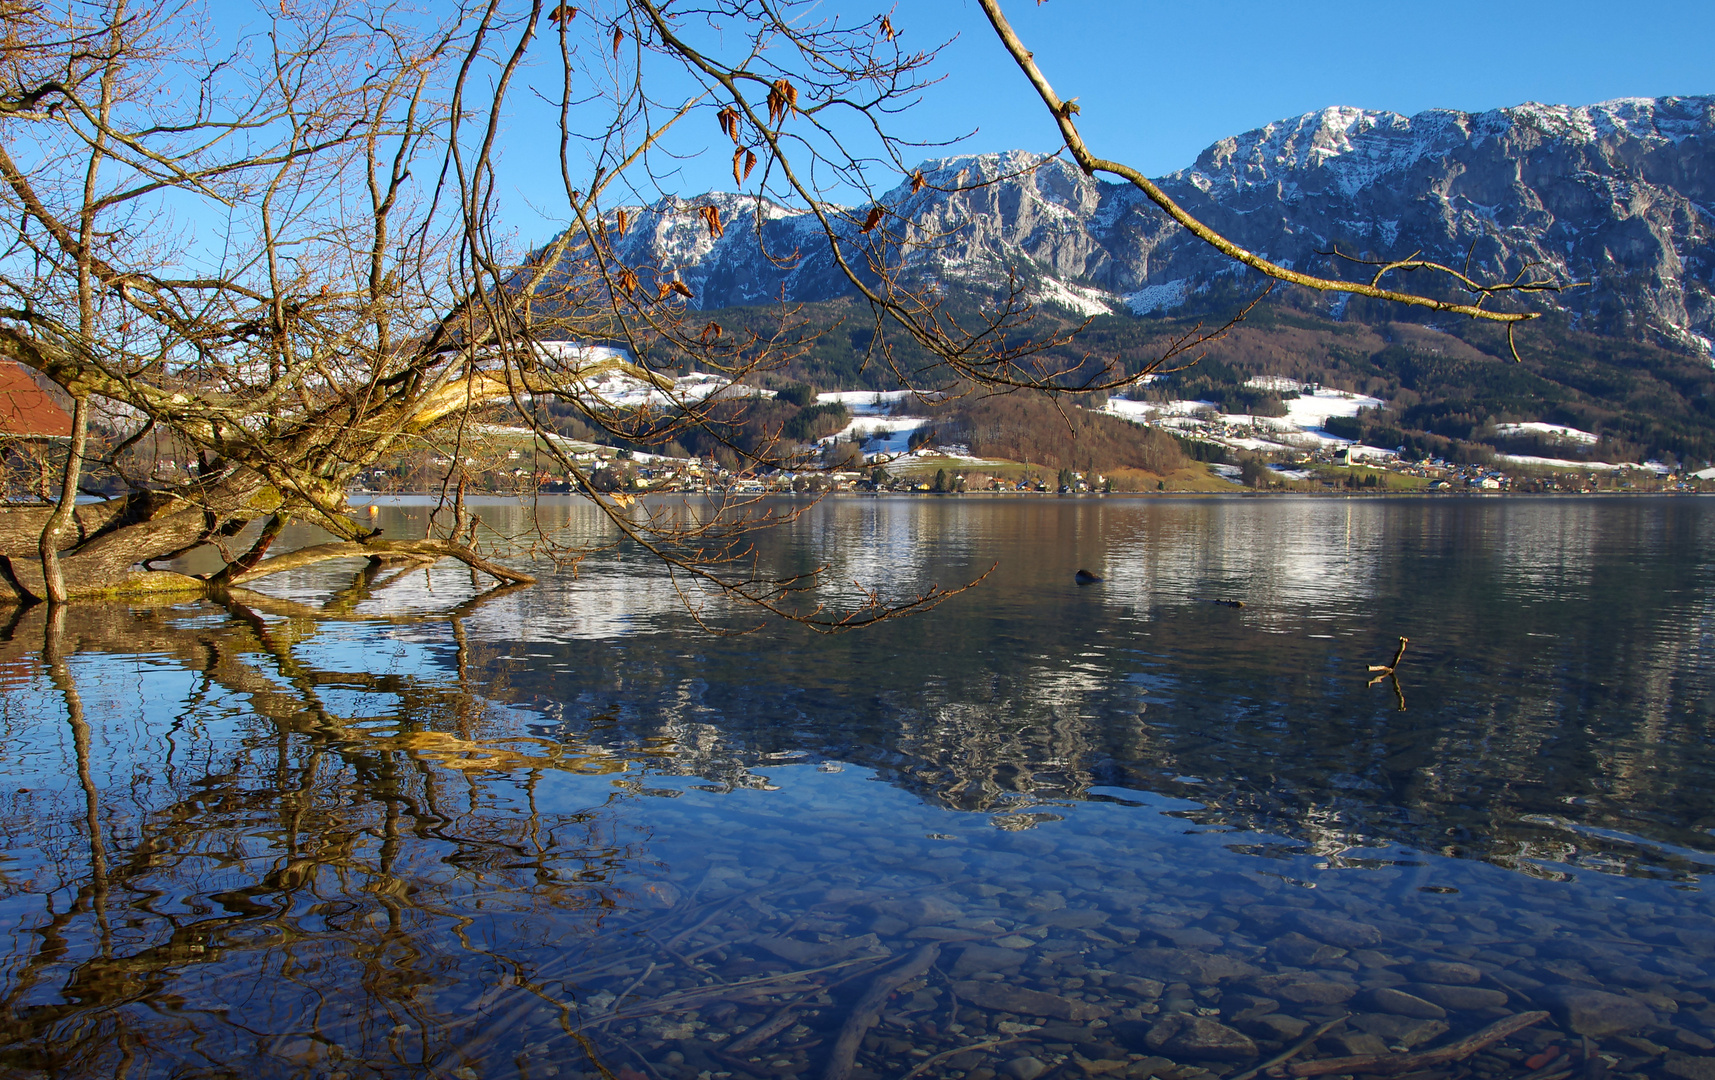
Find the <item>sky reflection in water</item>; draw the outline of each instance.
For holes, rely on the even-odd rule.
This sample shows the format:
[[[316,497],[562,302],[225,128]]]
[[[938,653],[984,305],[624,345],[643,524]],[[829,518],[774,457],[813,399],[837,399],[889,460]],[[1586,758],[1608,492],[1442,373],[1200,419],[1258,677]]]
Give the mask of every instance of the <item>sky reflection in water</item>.
[[[1715,859],[1709,708],[1712,509],[1692,500],[915,500],[830,501],[763,550],[771,567],[832,563],[832,581],[956,584],[1001,561],[986,585],[926,616],[827,641],[776,626],[738,639],[697,634],[647,565],[620,557],[479,603],[463,570],[414,574],[380,595],[345,591],[333,619],[211,605],[18,613],[0,647],[5,1033],[0,1066],[19,1075],[482,1076],[822,1077],[849,1052],[854,1075],[937,1075],[1233,1075],[1339,1021],[1294,1060],[1423,1050],[1538,1006],[1552,1017],[1439,1074],[1554,1075],[1551,1065],[1691,1077],[1715,1051],[1709,875]],[[349,566],[273,583],[280,598],[316,604],[350,582]],[[1398,689],[1364,684],[1401,634],[1412,638]],[[551,506],[560,528],[595,530],[586,506]],[[874,1027],[851,1022],[873,987],[890,990]],[[388,507],[381,522],[402,533],[422,508]],[[487,506],[485,520],[517,527],[521,510]],[[1081,566],[1108,580],[1076,587]]]

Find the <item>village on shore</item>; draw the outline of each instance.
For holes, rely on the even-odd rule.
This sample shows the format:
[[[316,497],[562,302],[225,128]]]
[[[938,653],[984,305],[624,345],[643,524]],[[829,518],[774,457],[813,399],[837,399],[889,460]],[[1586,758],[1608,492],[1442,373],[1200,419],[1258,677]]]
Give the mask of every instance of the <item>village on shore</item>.
[[[763,470],[729,468],[712,456],[676,456],[555,437],[559,455],[544,452],[540,435],[526,428],[495,425],[480,428],[464,462],[493,492],[573,492],[577,487],[555,458],[563,455],[594,481],[597,490],[625,497],[646,494],[1162,494],[1272,492],[1360,494],[1439,493],[1696,493],[1715,490],[1715,469],[1693,471],[1662,462],[1612,463],[1587,458],[1598,437],[1561,424],[1521,423],[1506,426],[1564,453],[1557,457],[1498,454],[1484,463],[1461,463],[1363,444],[1327,430],[1384,403],[1365,395],[1267,376],[1251,383],[1289,394],[1281,417],[1222,413],[1209,402],[1110,398],[1098,410],[1133,423],[1166,431],[1197,453],[1188,466],[1162,475],[1132,470],[1081,469],[973,456],[965,446],[933,440],[935,421],[916,396],[904,391],[840,391],[815,395],[816,404],[842,406],[850,420],[842,430],[816,440],[822,453],[808,468]],[[435,490],[450,458],[424,454],[370,471],[358,493],[405,493]],[[626,388],[607,388],[616,397]]]

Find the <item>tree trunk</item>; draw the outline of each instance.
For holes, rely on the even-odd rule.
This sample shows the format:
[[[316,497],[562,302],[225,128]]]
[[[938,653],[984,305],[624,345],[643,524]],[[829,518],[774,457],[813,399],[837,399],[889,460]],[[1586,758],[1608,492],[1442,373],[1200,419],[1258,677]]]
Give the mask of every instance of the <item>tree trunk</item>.
[[[238,468],[181,490],[145,492],[79,505],[65,497],[54,507],[29,506],[0,509],[0,603],[30,603],[50,598],[41,547],[53,536],[51,556],[60,576],[60,602],[177,592],[195,595],[212,595],[280,572],[335,559],[367,558],[388,562],[432,562],[451,557],[508,584],[529,584],[535,579],[487,559],[456,539],[389,540],[354,527],[362,539],[337,541],[266,558],[268,550],[291,516],[277,492],[253,471]],[[207,578],[147,568],[150,563],[179,556],[215,538],[234,535],[251,522],[269,517],[261,538],[231,564]],[[76,528],[53,526],[60,514]]]
[[[87,441],[88,421],[88,400],[85,395],[74,398],[71,439],[64,469],[59,500],[52,510],[42,531],[38,545],[44,582],[42,598],[53,604],[63,604],[68,597],[59,552],[59,540],[75,509]]]
[[[28,603],[49,599],[48,571],[56,569],[62,600],[85,599],[122,592],[201,591],[206,584],[185,575],[153,571],[139,572],[139,565],[175,557],[221,533],[231,534],[253,520],[277,510],[281,499],[261,478],[248,470],[235,470],[209,481],[173,491],[145,491],[78,505],[73,494],[52,507],[24,506],[0,509],[0,603]]]

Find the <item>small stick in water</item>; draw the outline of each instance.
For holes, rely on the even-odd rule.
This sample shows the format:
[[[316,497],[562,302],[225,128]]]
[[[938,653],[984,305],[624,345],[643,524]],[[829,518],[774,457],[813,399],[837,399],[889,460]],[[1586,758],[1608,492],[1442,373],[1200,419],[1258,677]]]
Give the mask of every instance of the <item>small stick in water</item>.
[[[1474,1034],[1435,1050],[1404,1054],[1377,1054],[1325,1059],[1294,1064],[1288,1067],[1289,1076],[1300,1078],[1341,1073],[1359,1073],[1390,1074],[1412,1072],[1463,1059],[1523,1029],[1548,1018],[1548,1012],[1532,1011],[1507,1017]]]
[[[1386,665],[1369,665],[1368,670],[1372,673],[1377,673],[1370,681],[1368,685],[1374,685],[1393,675],[1405,652],[1409,641],[1408,637],[1400,636],[1398,648],[1392,661]]]

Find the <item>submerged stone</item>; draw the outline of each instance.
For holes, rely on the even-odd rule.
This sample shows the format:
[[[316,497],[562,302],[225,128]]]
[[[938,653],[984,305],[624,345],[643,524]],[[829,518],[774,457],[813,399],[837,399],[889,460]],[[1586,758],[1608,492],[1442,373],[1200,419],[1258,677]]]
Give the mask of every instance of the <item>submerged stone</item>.
[[[1275,1012],[1255,1016],[1245,1022],[1244,1026],[1246,1030],[1260,1037],[1282,1041],[1290,1041],[1300,1038],[1310,1026],[1308,1021],[1287,1014]]]
[[[1469,986],[1448,986],[1433,984],[1414,984],[1411,989],[1420,997],[1448,1009],[1459,1010],[1474,1010],[1506,1007],[1509,998],[1501,991]]]
[[[1322,1037],[1319,1043],[1330,1048],[1339,1056],[1358,1056],[1387,1054],[1390,1048],[1380,1036],[1358,1030],[1357,1032],[1343,1032]]]
[[[1116,975],[1107,980],[1107,986],[1111,989],[1120,990],[1146,1000],[1154,1000],[1160,997],[1166,985],[1159,980],[1127,975]]]
[[[1412,964],[1408,970],[1412,977],[1423,983],[1450,985],[1475,985],[1481,981],[1482,974],[1481,969],[1469,964],[1453,962],[1435,961],[1425,961]]]
[[[1293,930],[1277,938],[1269,945],[1270,950],[1288,963],[1299,966],[1314,966],[1338,959],[1347,954],[1346,950],[1306,936]]]
[[[1015,1080],[1035,1080],[1049,1070],[1049,1065],[1032,1056],[1022,1056],[1009,1061],[1002,1067],[1002,1072]]]
[[[1201,928],[1189,927],[1181,929],[1163,931],[1161,935],[1180,948],[1209,949],[1219,948],[1224,942],[1221,937]]]
[[[1596,1038],[1635,1031],[1656,1025],[1655,1013],[1642,1003],[1632,998],[1594,989],[1579,987],[1560,987],[1544,992],[1542,999],[1559,1024],[1576,1033]]]
[[[1149,976],[1167,975],[1170,979],[1181,979],[1196,985],[1213,985],[1223,980],[1243,978],[1261,973],[1259,968],[1230,956],[1183,949],[1138,949],[1115,966]]]
[[[1382,944],[1383,937],[1380,930],[1373,925],[1335,916],[1314,912],[1303,911],[1295,913],[1294,922],[1306,934],[1332,945],[1347,949],[1353,949]]]
[[[1382,987],[1367,991],[1363,998],[1370,1006],[1383,1012],[1411,1018],[1438,1020],[1446,1017],[1446,1011],[1441,1006],[1410,993],[1392,988]]]
[[[873,903],[871,907],[878,916],[887,916],[898,919],[911,926],[943,923],[961,917],[964,913],[961,909],[937,897],[930,896],[898,900],[885,900]]]
[[[1285,974],[1255,978],[1250,982],[1265,995],[1298,1004],[1337,1004],[1353,997],[1357,988],[1348,984],[1301,974]]]
[[[1350,1021],[1357,1029],[1379,1037],[1387,1042],[1390,1047],[1402,1047],[1408,1050],[1437,1038],[1449,1030],[1449,1025],[1445,1021],[1437,1019],[1417,1019],[1405,1016],[1371,1013],[1357,1016]]]
[[[1018,950],[982,945],[969,945],[961,951],[950,973],[955,978],[981,972],[1002,972],[1017,968],[1028,958],[1028,953]]]
[[[1182,1013],[1168,1015],[1152,1027],[1146,1039],[1149,1048],[1171,1057],[1241,1061],[1257,1056],[1258,1050],[1253,1040],[1245,1034],[1209,1018]]]
[[[966,981],[954,983],[954,990],[961,997],[987,1009],[1014,1013],[1025,1016],[1046,1016],[1066,1020],[1090,1020],[1109,1016],[1113,1010],[1096,1004],[999,982]]]
[[[1079,929],[1100,926],[1109,921],[1109,917],[1106,913],[1089,908],[1065,909],[1043,913],[1036,916],[1033,921],[1038,924],[1064,929]]]
[[[873,933],[862,936],[828,943],[815,943],[782,936],[764,936],[756,939],[756,944],[763,949],[787,961],[805,966],[823,964],[846,958],[861,949],[875,950],[881,946],[878,939]]]

